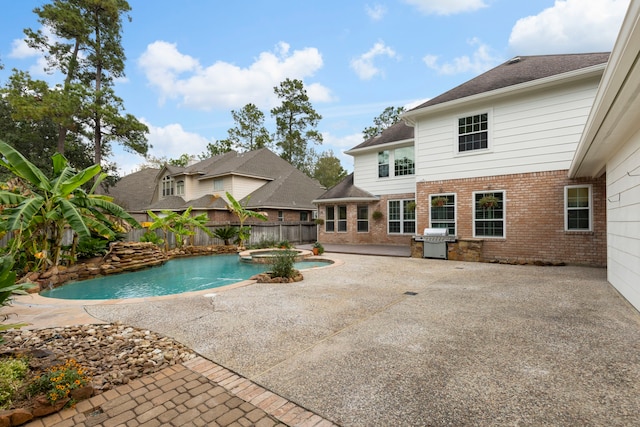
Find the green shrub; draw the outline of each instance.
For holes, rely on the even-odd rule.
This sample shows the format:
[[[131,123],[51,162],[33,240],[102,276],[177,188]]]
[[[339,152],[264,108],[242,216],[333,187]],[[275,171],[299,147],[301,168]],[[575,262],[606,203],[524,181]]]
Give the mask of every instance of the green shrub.
[[[153,231],[146,231],[140,239],[140,242],[148,242],[158,245],[156,246],[161,246],[164,242],[164,240]]]
[[[287,250],[278,251],[272,258],[271,263],[271,273],[273,277],[277,277],[292,278],[297,274],[297,270],[294,269],[294,264],[297,253],[294,251]]]
[[[28,363],[26,359],[20,358],[6,358],[1,360],[0,361],[0,409],[7,409],[10,405],[16,391],[19,389],[28,370]]]
[[[98,256],[104,256],[108,251],[108,247],[109,241],[105,239],[97,237],[89,237],[91,238],[80,239],[77,246],[76,251],[76,255],[78,259],[86,258],[90,258]]]
[[[224,245],[230,245],[230,241],[235,238],[238,234],[238,228],[231,226],[225,226],[227,227],[216,228],[213,232],[213,236],[219,239],[224,241]]]
[[[277,240],[273,239],[274,238],[270,239],[262,238],[258,243],[251,246],[252,249],[263,249],[277,247],[278,244]]]

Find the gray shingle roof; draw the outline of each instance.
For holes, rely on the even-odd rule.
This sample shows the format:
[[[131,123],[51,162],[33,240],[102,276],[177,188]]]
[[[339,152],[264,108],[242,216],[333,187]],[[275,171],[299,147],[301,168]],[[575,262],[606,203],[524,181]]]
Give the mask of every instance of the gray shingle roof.
[[[339,199],[366,199],[377,200],[379,198],[364,190],[354,185],[354,175],[352,172],[340,182],[320,196],[315,200],[317,201]]]
[[[148,168],[122,177],[114,186],[110,187],[107,191],[101,189],[100,193],[113,197],[114,202],[129,212],[140,212],[144,211],[152,200],[155,191],[156,177],[160,169],[154,168]]]
[[[399,121],[385,130],[380,134],[365,141],[351,149],[352,150],[360,149],[372,146],[375,146],[391,142],[406,140],[414,138],[414,128],[406,125],[404,121]]]
[[[247,207],[254,209],[276,208],[281,209],[315,209],[312,200],[322,194],[326,190],[317,181],[308,177],[279,156],[268,149],[263,149],[239,153],[232,151],[213,157],[183,168],[172,166],[167,167],[171,174],[175,176],[188,174],[197,175],[202,179],[233,174],[260,178],[265,180],[265,184],[249,195],[249,203]],[[186,201],[181,197],[176,196],[166,197],[145,206],[147,210],[183,210],[191,206],[195,209],[226,209],[226,202],[221,198],[215,198],[211,193],[197,199]],[[156,190],[152,189],[150,195]],[[240,202],[245,203],[246,198]]]
[[[609,53],[566,54],[531,56],[522,56],[514,58],[430,100],[416,107],[410,111],[447,102],[466,97],[527,82],[573,71],[588,67],[606,63],[609,57]]]
[[[287,169],[282,171],[280,175],[250,194],[248,206],[253,209],[260,208],[280,208],[303,209],[315,209],[312,200],[321,195],[325,190],[316,180],[309,178],[306,174],[291,166]]]

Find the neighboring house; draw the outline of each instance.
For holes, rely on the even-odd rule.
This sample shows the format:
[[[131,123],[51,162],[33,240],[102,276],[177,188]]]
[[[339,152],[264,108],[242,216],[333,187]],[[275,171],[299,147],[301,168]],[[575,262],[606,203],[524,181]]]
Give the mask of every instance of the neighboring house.
[[[115,203],[122,207],[138,221],[146,221],[148,217],[146,211],[153,198],[156,185],[155,180],[160,169],[154,168],[146,168],[134,173],[129,174],[119,179],[115,185],[105,190],[99,191],[113,198]]]
[[[482,243],[482,259],[516,262],[564,262],[602,266],[606,265],[605,177],[568,178],[568,170],[582,133],[609,55],[605,53],[584,54],[532,56],[517,57],[403,114],[403,122],[346,152],[354,156],[353,185],[360,191],[370,195],[371,199],[357,200],[333,190],[316,199],[320,214],[326,221],[318,239],[324,242],[410,244],[411,238],[426,228],[446,228],[461,241],[470,240]],[[495,196],[499,202],[497,207],[486,209],[479,205],[485,196]],[[359,227],[359,221],[365,221],[364,210],[368,210],[366,219],[377,226]],[[372,211],[382,212],[382,220],[371,220]],[[341,227],[326,226],[334,221],[344,221]],[[347,183],[343,187],[355,192]]]
[[[211,222],[215,224],[234,222],[237,218],[227,210],[226,193],[228,192],[249,209],[264,212],[268,215],[270,221],[286,222],[299,221],[312,221],[315,210],[312,200],[325,191],[321,185],[268,149],[264,148],[243,153],[232,151],[202,161],[186,167],[165,166],[158,174],[156,181],[157,185],[153,200],[148,209],[157,212],[162,210],[183,211],[191,205],[195,215],[206,211]]]
[[[266,148],[243,153],[233,151],[201,161],[186,167],[179,167],[167,165],[160,169],[156,169],[152,180],[146,171],[124,176],[110,193],[124,206],[134,205],[141,212],[152,211],[158,214],[164,209],[180,213],[191,207],[194,216],[206,212],[211,224],[225,224],[237,222],[237,217],[227,210],[226,193],[228,192],[249,209],[266,213],[270,222],[313,222],[316,207],[311,201],[326,191],[318,182],[310,178],[277,155]],[[120,188],[129,186],[133,187],[135,183],[141,187],[134,191],[130,188]],[[125,197],[134,195],[134,201]],[[149,220],[145,213],[144,218],[138,220]],[[148,180],[143,184],[143,179]]]
[[[640,2],[632,1],[605,71],[584,131],[569,171],[570,178],[603,179],[606,175],[606,197],[601,203],[606,207],[607,229],[607,267],[608,281],[640,311],[640,96],[640,27]]]

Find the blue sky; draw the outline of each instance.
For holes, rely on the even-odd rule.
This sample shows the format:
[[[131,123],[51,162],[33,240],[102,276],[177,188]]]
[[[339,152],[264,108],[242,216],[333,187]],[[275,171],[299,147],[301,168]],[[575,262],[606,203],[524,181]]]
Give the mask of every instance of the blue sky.
[[[123,43],[127,57],[126,78],[118,82],[115,92],[124,99],[126,110],[150,126],[151,156],[175,158],[183,154],[202,154],[208,142],[226,138],[228,129],[234,125],[230,112],[253,102],[265,113],[268,131],[276,131],[268,110],[279,104],[272,88],[288,77],[302,80],[316,110],[323,116],[318,127],[325,140],[317,151],[333,150],[345,169],[352,171],[352,158],[342,152],[362,142],[361,132],[388,106],[413,106],[448,90],[514,56],[607,51],[611,50],[630,0],[387,0],[311,1],[289,0],[264,1],[162,0],[130,0],[132,22],[124,25]],[[12,68],[30,71],[33,77],[56,83],[60,78],[43,73],[43,57],[23,44],[23,28],[39,28],[33,8],[48,2],[40,0],[13,1],[0,15],[0,60],[6,69],[0,71],[0,85],[5,85]],[[114,145],[114,160],[123,174],[133,172],[145,161],[142,157],[125,153]]]

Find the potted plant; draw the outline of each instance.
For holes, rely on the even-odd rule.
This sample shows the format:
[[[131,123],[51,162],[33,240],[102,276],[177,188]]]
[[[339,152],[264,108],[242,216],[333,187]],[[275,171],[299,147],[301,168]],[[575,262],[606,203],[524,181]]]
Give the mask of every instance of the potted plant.
[[[479,206],[483,209],[490,209],[495,208],[499,206],[500,200],[495,196],[491,194],[492,195],[487,195],[481,198],[478,202]]]
[[[382,219],[383,217],[383,213],[381,211],[377,210],[372,213],[372,218],[377,221]]]
[[[444,206],[447,202],[448,200],[447,198],[442,196],[440,196],[432,198],[431,203],[432,207],[440,207]]]
[[[415,201],[410,201],[406,206],[407,210],[411,212],[415,211],[417,205]]]
[[[324,220],[323,218],[317,218],[314,220],[315,224],[319,225],[323,225],[325,221]]]
[[[317,241],[313,244],[312,249],[314,255],[321,255],[323,252],[324,254],[324,248],[322,244],[319,242]]]

